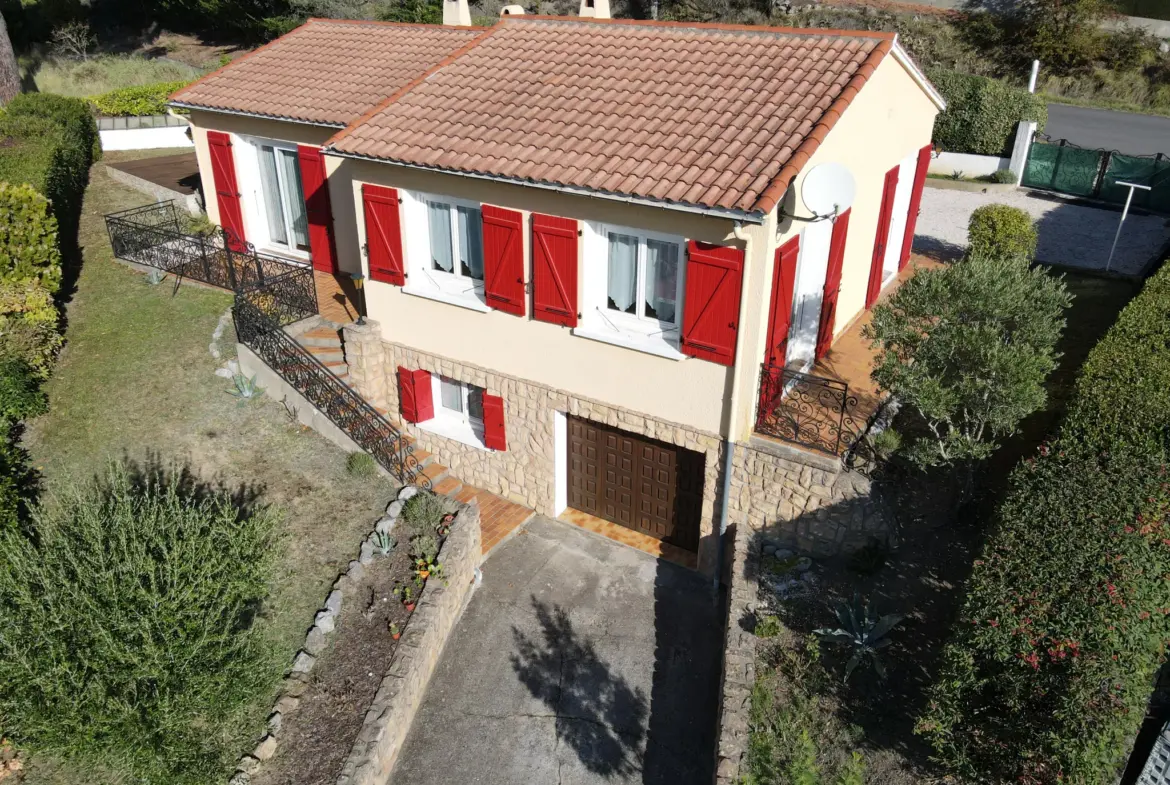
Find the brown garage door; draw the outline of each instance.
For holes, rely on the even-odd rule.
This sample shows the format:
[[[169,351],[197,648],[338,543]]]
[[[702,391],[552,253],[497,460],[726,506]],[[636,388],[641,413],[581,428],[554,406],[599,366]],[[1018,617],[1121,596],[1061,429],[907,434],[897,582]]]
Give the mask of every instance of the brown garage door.
[[[579,418],[568,417],[568,500],[569,506],[692,551],[698,548],[705,456],[692,451]]]

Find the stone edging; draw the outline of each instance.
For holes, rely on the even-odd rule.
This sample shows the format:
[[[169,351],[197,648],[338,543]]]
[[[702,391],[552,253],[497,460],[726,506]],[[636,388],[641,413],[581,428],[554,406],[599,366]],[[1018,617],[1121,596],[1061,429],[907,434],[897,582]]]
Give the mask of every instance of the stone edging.
[[[443,569],[442,578],[428,580],[391,661],[336,785],[388,785],[388,779],[443,649],[478,579],[478,567],[481,561],[481,532],[479,508],[474,504],[460,510],[438,556]]]
[[[341,610],[345,592],[364,577],[365,567],[375,559],[378,535],[391,532],[406,500],[420,492],[416,486],[404,486],[388,506],[385,514],[361,543],[358,559],[350,561],[345,572],[336,579],[322,609],[318,612],[301,648],[297,653],[268,719],[268,730],[250,753],[242,756],[228,785],[247,785],[263,763],[274,755],[279,742],[284,717],[299,706],[301,697],[308,687],[310,674],[318,657],[325,648]],[[477,553],[479,541],[479,517],[477,508],[465,508],[460,510],[439,555],[445,567],[454,552],[448,546],[457,533],[474,528]],[[409,639],[425,600],[420,598],[420,602],[408,623],[399,647]],[[428,597],[433,581],[428,581],[421,598]],[[475,559],[472,568],[479,564]]]
[[[728,532],[734,536],[732,567],[729,577],[728,604],[720,699],[719,735],[716,756],[715,785],[732,785],[738,783],[748,744],[751,695],[755,680],[756,637],[745,628],[744,621],[755,609],[757,590],[755,576],[759,570],[760,553],[753,548],[754,531],[745,526],[742,531]]]

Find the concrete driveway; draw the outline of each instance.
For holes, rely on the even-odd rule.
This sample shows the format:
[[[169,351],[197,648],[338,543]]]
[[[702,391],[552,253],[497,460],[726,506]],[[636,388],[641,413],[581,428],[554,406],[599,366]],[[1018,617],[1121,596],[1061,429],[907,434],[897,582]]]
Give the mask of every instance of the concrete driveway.
[[[485,565],[483,579],[445,649],[389,782],[415,785],[536,785],[584,785],[588,783],[650,783],[665,785],[706,785],[712,781],[722,632],[709,581],[698,574],[570,526],[536,517],[517,535],[494,550]]]

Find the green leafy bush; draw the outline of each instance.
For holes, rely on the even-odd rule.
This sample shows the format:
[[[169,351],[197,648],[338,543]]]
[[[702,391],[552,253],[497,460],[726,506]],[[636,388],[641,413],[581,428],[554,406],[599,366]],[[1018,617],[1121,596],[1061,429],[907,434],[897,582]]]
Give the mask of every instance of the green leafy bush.
[[[1038,240],[1038,234],[1031,216],[1022,209],[1000,204],[992,204],[979,207],[970,216],[968,229],[969,255],[999,254],[1029,260],[1034,257]]]
[[[147,783],[204,783],[224,778],[239,751],[227,747],[218,729],[245,705],[269,691],[280,673],[270,643],[254,622],[268,593],[274,566],[276,516],[264,509],[241,510],[226,491],[201,485],[185,472],[116,466],[99,482],[67,492],[53,504],[35,509],[26,531],[0,527],[0,701],[6,736],[34,749],[47,748],[84,758],[115,757],[132,767],[135,781]]]
[[[348,455],[346,461],[346,469],[349,474],[355,477],[364,478],[372,478],[378,475],[377,464],[373,457],[367,453],[361,452],[355,452]]]
[[[998,184],[1015,184],[1017,181],[1017,174],[1009,169],[999,169],[990,176],[991,181]]]
[[[11,282],[0,279],[0,357],[13,357],[22,359],[33,368],[41,378],[46,378],[63,338],[59,331],[59,313],[50,292],[35,282]]]
[[[56,219],[51,214],[48,200],[29,185],[16,185],[0,182],[0,280],[20,283],[35,282],[50,292],[56,292],[61,279],[60,253]]]
[[[945,151],[960,153],[1000,156],[1009,154],[1015,138],[1017,124],[1022,120],[1037,121],[1039,130],[1043,130],[1047,121],[1047,103],[1041,96],[1030,94],[1025,90],[994,79],[942,69],[929,69],[929,78],[946,100],[948,107],[936,117],[933,136],[934,143]]]
[[[41,379],[37,378],[36,370],[23,359],[15,357],[0,358],[0,428],[6,428],[5,421],[18,421],[47,412],[47,400],[41,388]]]
[[[987,543],[971,574],[967,598],[919,729],[932,742],[938,760],[955,773],[975,781],[1114,783],[1143,718],[1170,629],[1170,490],[1165,456],[1170,436],[1170,265],[1164,265],[1088,356],[1058,437],[1016,468]]]
[[[120,88],[88,99],[98,112],[102,116],[117,117],[165,114],[166,110],[166,103],[171,94],[188,84],[188,81],[172,81],[149,85]]]

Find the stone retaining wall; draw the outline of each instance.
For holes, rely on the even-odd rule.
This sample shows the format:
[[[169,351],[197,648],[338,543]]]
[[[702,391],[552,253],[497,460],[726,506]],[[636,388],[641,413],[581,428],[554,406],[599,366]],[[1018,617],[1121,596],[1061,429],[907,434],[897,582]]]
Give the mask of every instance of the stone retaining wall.
[[[759,551],[753,547],[754,533],[747,529],[729,531],[727,536],[733,539],[731,568],[728,574],[727,611],[720,705],[719,734],[716,753],[716,785],[734,785],[738,783],[748,743],[751,694],[755,680],[755,637],[741,622],[752,613],[755,606]]]
[[[337,781],[337,785],[385,785],[391,772],[446,642],[470,596],[481,559],[481,532],[478,506],[473,505],[460,511],[439,553],[439,561],[444,569],[442,579],[429,579],[401,638],[353,748]]]

